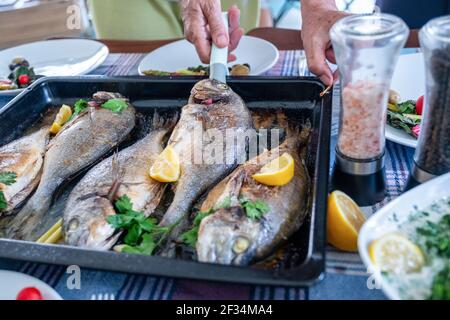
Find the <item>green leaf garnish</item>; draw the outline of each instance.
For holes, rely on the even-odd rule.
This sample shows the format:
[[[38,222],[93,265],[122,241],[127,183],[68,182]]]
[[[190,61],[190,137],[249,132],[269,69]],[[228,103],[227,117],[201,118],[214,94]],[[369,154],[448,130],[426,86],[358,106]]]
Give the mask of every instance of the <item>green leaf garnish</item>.
[[[116,229],[123,229],[126,233],[123,239],[124,245],[121,251],[127,253],[132,253],[148,255],[152,255],[154,251],[171,232],[177,223],[164,227],[158,226],[156,219],[152,218],[148,218],[141,212],[133,211],[133,205],[130,199],[126,194],[115,201],[114,206],[117,214],[115,215],[108,216],[107,221]]]
[[[110,99],[102,105],[102,108],[111,110],[112,111],[116,113],[120,113],[128,107],[128,106],[127,102],[123,99]]]
[[[432,293],[429,299],[434,300],[450,300],[450,264],[446,264],[448,265],[443,269],[434,277],[431,289]]]
[[[181,234],[180,238],[182,242],[189,246],[194,247],[195,247],[198,237],[198,233],[201,222],[204,218],[214,213],[214,209],[211,209],[205,212],[199,211],[195,217],[193,221],[193,227],[182,234]]]
[[[242,207],[246,212],[247,216],[251,219],[257,220],[261,218],[262,218],[263,215],[269,211],[269,207],[268,206],[264,201],[260,200],[252,201],[248,199],[244,198],[240,198],[240,203]]]
[[[16,182],[17,175],[13,172],[0,172],[0,183],[1,183],[8,186]],[[7,209],[8,204],[6,199],[2,190],[0,190],[0,211]]]
[[[88,101],[84,99],[79,99],[74,105],[74,111],[69,121],[73,119],[79,115],[82,111],[88,107]]]
[[[7,207],[7,202],[4,195],[3,191],[0,191],[0,211],[5,210]]]
[[[450,214],[449,214],[442,217],[440,221],[436,223],[429,221],[426,222],[424,226],[416,229],[417,233],[425,239],[424,244],[427,250],[435,250],[438,255],[450,259]]]
[[[16,182],[17,174],[13,172],[0,172],[0,183],[7,185],[10,185]]]

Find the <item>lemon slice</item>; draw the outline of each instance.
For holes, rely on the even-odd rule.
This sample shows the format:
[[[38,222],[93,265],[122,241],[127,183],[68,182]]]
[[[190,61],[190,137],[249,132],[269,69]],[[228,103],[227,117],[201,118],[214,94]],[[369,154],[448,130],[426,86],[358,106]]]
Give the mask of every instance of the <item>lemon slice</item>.
[[[388,271],[396,274],[416,272],[421,269],[425,262],[423,254],[419,247],[413,243],[408,239],[400,234],[396,233],[389,233],[372,242],[369,248],[369,254],[373,263],[383,271]]]
[[[53,134],[57,134],[61,129],[64,124],[71,118],[72,114],[72,110],[70,106],[66,105],[62,105],[49,131]]]
[[[151,178],[160,182],[173,182],[177,181],[180,175],[180,162],[178,154],[174,150],[171,146],[168,146],[158,157],[157,159],[150,169],[149,173]]]
[[[333,191],[329,197],[328,202],[327,225],[327,238],[329,243],[340,250],[352,252],[357,252],[357,240],[359,231],[366,219],[363,213],[359,207],[351,198],[341,191]]]
[[[284,153],[284,154],[277,158],[273,160],[261,168],[260,172],[251,177],[258,182],[265,185],[272,186],[282,186],[288,184],[292,179],[294,175],[295,162],[292,156],[288,153]]]

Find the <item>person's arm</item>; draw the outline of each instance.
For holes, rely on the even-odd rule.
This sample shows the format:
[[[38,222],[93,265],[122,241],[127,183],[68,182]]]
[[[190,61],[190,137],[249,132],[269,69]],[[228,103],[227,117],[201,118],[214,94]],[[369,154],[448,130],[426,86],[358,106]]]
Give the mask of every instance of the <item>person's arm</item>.
[[[239,25],[240,10],[236,6],[232,6],[228,11],[229,23],[229,32],[227,33],[222,21],[220,0],[181,0],[182,18],[184,24],[185,36],[187,40],[194,44],[200,58],[203,63],[209,63],[211,48],[211,40],[219,47],[222,48],[228,45],[230,53],[235,49],[244,33],[244,30]],[[235,55],[229,54],[229,60],[232,61],[236,59]]]
[[[331,45],[329,31],[335,22],[347,14],[339,11],[334,0],[302,0],[302,38],[303,44],[306,54],[309,70],[315,74],[327,85],[332,85],[334,77],[325,60],[335,63],[334,54]]]

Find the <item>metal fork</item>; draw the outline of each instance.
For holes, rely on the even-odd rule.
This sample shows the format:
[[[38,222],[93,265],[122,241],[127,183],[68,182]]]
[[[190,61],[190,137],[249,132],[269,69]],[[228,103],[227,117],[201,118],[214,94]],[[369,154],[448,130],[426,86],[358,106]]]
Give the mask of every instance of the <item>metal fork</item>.
[[[113,294],[104,293],[106,294],[99,293],[101,294],[92,294],[90,301],[91,300],[115,300],[115,295]]]

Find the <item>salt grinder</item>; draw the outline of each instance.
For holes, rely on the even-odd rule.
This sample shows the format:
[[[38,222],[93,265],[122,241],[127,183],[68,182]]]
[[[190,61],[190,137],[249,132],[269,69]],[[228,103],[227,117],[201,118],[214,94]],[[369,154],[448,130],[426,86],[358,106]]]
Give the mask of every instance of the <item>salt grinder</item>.
[[[376,14],[372,15],[357,15],[349,16],[338,21],[333,27],[330,34],[340,74],[341,104],[339,130],[335,161],[332,178],[332,189],[344,191],[361,206],[372,205],[384,199],[385,195],[385,128],[388,97],[392,75],[401,49],[405,44],[409,31],[405,23],[398,17],[386,14]]]

